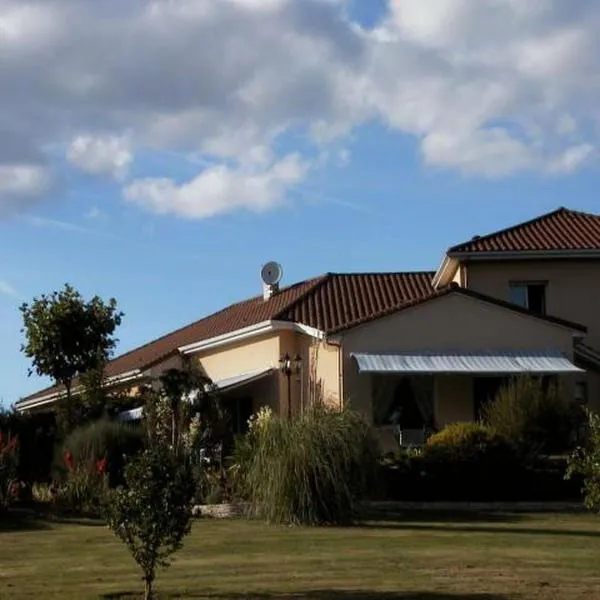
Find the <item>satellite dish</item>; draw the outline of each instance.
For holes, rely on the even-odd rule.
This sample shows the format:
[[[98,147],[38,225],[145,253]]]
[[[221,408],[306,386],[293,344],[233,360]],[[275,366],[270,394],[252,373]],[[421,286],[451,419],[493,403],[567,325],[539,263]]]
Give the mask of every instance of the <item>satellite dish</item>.
[[[282,267],[278,262],[270,261],[262,267],[261,272],[261,276],[262,280],[266,285],[271,286],[275,285],[279,283],[283,275],[283,271]]]

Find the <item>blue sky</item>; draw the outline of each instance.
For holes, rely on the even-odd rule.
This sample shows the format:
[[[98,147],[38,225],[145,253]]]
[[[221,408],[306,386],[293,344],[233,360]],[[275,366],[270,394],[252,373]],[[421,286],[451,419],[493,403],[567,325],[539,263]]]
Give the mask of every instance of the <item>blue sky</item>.
[[[588,73],[599,66],[595,32],[600,8],[582,1],[579,9],[565,15],[561,4],[548,0],[529,11],[508,2],[461,2],[454,0],[361,1],[227,0],[215,5],[202,0],[181,0],[177,10],[161,0],[153,4],[169,27],[161,28],[148,2],[134,0],[126,12],[118,2],[78,5],[62,0],[50,4],[7,1],[0,9],[0,50],[15,54],[10,68],[0,62],[0,85],[12,92],[0,99],[0,301],[0,399],[6,406],[45,383],[27,376],[28,363],[18,350],[21,342],[19,304],[70,282],[86,296],[116,297],[126,316],[118,333],[121,352],[260,291],[260,266],[270,259],[283,263],[285,284],[326,272],[436,269],[447,246],[562,206],[600,213],[598,165],[596,153],[599,88]],[[213,30],[222,47],[215,49],[213,39],[191,57],[183,42]],[[68,31],[76,59],[61,56],[65,19],[80,24]],[[141,37],[133,45],[113,48],[129,28]],[[42,74],[30,96],[31,68]],[[497,27],[499,18],[512,18],[513,30]]]

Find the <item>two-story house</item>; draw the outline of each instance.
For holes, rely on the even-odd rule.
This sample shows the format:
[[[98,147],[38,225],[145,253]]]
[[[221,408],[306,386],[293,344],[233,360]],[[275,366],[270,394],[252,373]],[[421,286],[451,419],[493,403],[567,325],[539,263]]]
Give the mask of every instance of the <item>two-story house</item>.
[[[450,248],[437,272],[373,273],[330,273],[286,287],[266,286],[265,293],[233,305],[111,360],[106,370],[107,386],[133,388],[156,377],[162,370],[194,360],[213,381],[231,408],[235,426],[243,430],[247,418],[262,405],[269,405],[279,414],[292,416],[318,400],[337,406],[348,405],[364,412],[380,430],[384,446],[395,444],[393,434],[400,428],[417,443],[425,425],[438,428],[452,422],[476,419],[479,407],[507,377],[525,373],[558,378],[567,393],[600,410],[600,232],[600,217],[562,208],[533,220]],[[63,392],[57,385],[30,396],[15,404],[20,411],[50,409]]]

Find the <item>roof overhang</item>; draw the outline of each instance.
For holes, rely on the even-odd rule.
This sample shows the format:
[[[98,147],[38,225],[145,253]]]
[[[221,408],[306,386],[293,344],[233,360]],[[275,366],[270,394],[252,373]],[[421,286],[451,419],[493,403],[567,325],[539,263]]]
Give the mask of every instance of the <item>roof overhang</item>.
[[[432,280],[432,285],[436,290],[447,285],[452,281],[461,261],[447,255],[446,255]]]
[[[594,370],[600,372],[600,351],[596,350],[596,349],[582,343],[576,343],[574,350],[575,360],[581,364],[588,366]]]
[[[23,412],[44,406],[55,402],[66,394],[63,390],[59,390],[27,400],[20,401],[15,403],[15,409],[19,412]],[[106,387],[137,380],[141,378],[145,375],[139,368],[131,371],[107,378],[102,385]],[[79,393],[84,387],[78,386],[72,390],[73,395]]]
[[[212,386],[208,385],[205,391],[208,391],[211,387],[220,392],[228,392],[233,390],[250,384],[269,376],[276,371],[273,367],[262,369],[234,376],[213,382]],[[143,415],[143,406],[120,413],[118,417],[120,421],[131,421],[141,419]],[[183,398],[185,401],[193,401],[195,396],[199,394],[200,390],[197,390],[195,394],[194,392]]]
[[[268,320],[260,323],[236,330],[229,333],[192,343],[178,348],[178,351],[184,355],[193,354],[240,342],[255,337],[270,333],[282,331],[294,331],[321,340],[325,338],[325,333],[317,329],[298,323],[284,321]]]
[[[489,252],[491,251],[457,251],[449,250],[443,260],[432,280],[432,284],[435,289],[441,288],[447,285],[452,281],[457,270],[461,262],[466,261],[499,261],[563,259],[565,260],[582,259],[600,259],[600,249],[593,249],[589,250],[574,250],[570,251],[562,250],[528,251],[519,251],[515,252],[505,251]]]
[[[580,373],[585,371],[574,365],[562,352],[552,350],[535,352],[531,351],[431,352],[420,351],[377,354],[354,353],[350,355],[356,360],[360,373],[377,374],[433,374],[498,375],[535,374],[539,375]]]

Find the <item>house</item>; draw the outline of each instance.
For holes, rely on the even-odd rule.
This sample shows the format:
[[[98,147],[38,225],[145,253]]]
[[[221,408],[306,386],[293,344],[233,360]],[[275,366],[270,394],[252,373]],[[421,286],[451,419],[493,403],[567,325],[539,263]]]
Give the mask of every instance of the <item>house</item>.
[[[107,386],[134,388],[166,370],[194,360],[220,389],[233,414],[236,427],[242,430],[248,417],[262,405],[270,405],[277,414],[293,416],[317,400],[336,406],[349,405],[364,412],[380,430],[384,446],[392,445],[399,426],[406,440],[418,442],[425,426],[439,428],[452,422],[474,420],[480,407],[507,377],[520,373],[559,378],[567,392],[596,409],[600,409],[600,216],[562,208],[529,221],[449,248],[437,272],[373,273],[330,273],[285,287],[266,285],[263,294],[231,306],[113,359],[107,367]],[[50,409],[62,391],[53,386],[19,401],[15,407],[21,411]]]

